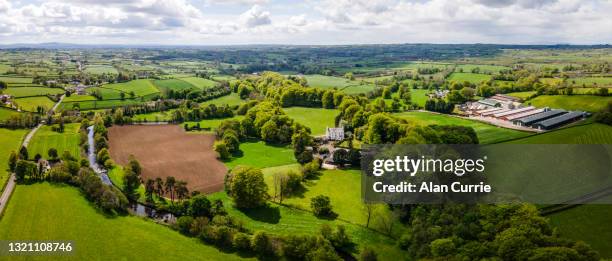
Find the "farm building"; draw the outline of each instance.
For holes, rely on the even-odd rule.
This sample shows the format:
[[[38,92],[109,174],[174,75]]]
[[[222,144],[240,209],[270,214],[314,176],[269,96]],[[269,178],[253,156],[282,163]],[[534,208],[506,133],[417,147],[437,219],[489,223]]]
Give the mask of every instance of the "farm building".
[[[505,119],[509,116],[522,113],[533,110],[535,110],[535,107],[531,106],[528,107],[520,108],[503,112],[500,112],[493,114],[493,117],[501,119]]]
[[[532,110],[517,114],[510,115],[508,116],[504,116],[505,120],[509,120],[510,121],[522,118],[540,113],[550,110],[547,108],[541,108],[543,109],[538,109]]]
[[[344,140],[344,128],[340,127],[341,128],[328,128],[330,127],[326,128],[326,139],[329,140],[339,141]]]
[[[500,109],[502,110],[498,110],[486,112],[479,114],[482,116],[493,116],[494,114],[503,113],[510,111],[512,110],[510,109]]]
[[[519,98],[506,95],[501,94],[497,94],[493,96],[492,95],[491,99],[500,100],[500,101],[515,102],[520,102],[520,100]]]
[[[565,110],[549,110],[551,111],[547,111],[533,115],[522,118],[517,119],[512,121],[513,124],[521,126],[531,126],[536,123],[542,121],[567,113]]]
[[[500,107],[502,106],[501,102],[497,101],[498,100],[487,99],[483,99],[478,101],[478,103],[479,103],[486,106],[493,107]]]
[[[542,130],[547,130],[555,128],[560,126],[566,124],[579,120],[585,117],[586,113],[579,111],[573,111],[575,112],[570,112],[559,116],[542,121],[538,122],[532,125],[535,127]]]

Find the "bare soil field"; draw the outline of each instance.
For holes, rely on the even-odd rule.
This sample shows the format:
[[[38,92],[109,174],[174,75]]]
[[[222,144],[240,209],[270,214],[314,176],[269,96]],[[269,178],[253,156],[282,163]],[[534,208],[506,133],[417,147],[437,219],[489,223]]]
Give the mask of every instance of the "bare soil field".
[[[186,133],[178,125],[157,125],[153,126],[114,126],[109,129],[109,143],[111,157],[119,164],[127,165],[129,155],[134,155],[143,167],[142,179],[151,178],[173,176],[178,180],[185,180],[190,191],[200,191],[206,193],[216,192],[223,189],[224,176],[227,170],[223,163],[216,159],[216,153],[212,148],[215,137],[211,134],[200,134]]]

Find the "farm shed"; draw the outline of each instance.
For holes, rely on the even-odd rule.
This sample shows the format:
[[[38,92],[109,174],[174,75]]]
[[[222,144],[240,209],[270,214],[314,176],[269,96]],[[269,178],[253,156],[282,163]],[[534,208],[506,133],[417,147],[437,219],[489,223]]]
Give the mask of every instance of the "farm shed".
[[[566,124],[582,119],[585,115],[585,113],[580,111],[575,111],[573,112],[569,112],[569,113],[546,120],[535,123],[533,126],[539,129],[546,130],[552,129],[560,126]]]
[[[513,124],[521,126],[530,126],[534,124],[535,123],[549,119],[566,113],[566,111],[564,110],[551,110],[549,111],[543,112],[541,113],[526,117],[514,120],[513,119]]]

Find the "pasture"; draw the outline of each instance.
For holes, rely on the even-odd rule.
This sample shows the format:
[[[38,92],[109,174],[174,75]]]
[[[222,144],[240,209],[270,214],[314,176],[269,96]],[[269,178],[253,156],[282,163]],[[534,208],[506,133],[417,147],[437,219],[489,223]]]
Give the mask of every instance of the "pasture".
[[[424,107],[426,102],[429,98],[428,93],[429,95],[430,91],[425,89],[412,89],[410,90],[411,94],[411,102],[416,104],[421,107]]]
[[[600,253],[602,258],[612,258],[612,248],[608,245],[612,240],[612,226],[608,226],[612,212],[612,205],[606,205],[590,204],[588,205],[583,205],[552,214],[548,217],[552,225],[558,229],[560,236],[576,240],[581,240],[587,243]],[[609,195],[607,202],[610,202]]]
[[[239,105],[246,101],[247,100],[242,100],[238,94],[232,92],[228,95],[217,98],[200,103],[200,105],[202,105],[215,104],[216,106],[227,105],[232,106]]]
[[[457,125],[471,127],[476,131],[479,140],[481,144],[486,144],[495,143],[507,140],[528,136],[531,133],[511,129],[503,128],[476,121],[447,115],[424,112],[405,112],[393,114],[393,115],[400,118],[405,119],[416,124],[427,125],[431,125],[435,124],[440,125]]]
[[[36,87],[10,87],[3,91],[3,92],[12,96],[17,98],[22,97],[40,96],[61,94],[65,92],[63,89],[59,88]]]
[[[326,89],[336,88],[341,89],[350,85],[358,84],[358,82],[349,80],[345,78],[332,76],[316,75],[304,75],[304,77],[307,81],[309,86],[317,88]]]
[[[107,65],[87,65],[84,71],[87,73],[92,74],[118,74],[118,72],[113,66]]]
[[[517,92],[509,93],[505,94],[507,95],[519,98],[523,100],[525,100],[532,96],[532,95],[536,94],[536,91],[527,91],[523,92]]]
[[[127,105],[133,105],[142,103],[141,99],[126,99],[124,100],[91,100],[76,102],[62,102],[60,106],[61,110],[70,110],[74,109],[78,107],[81,111],[88,110],[103,109],[107,109],[115,107],[119,107]]]
[[[93,96],[89,95],[83,95],[71,94],[71,96],[67,97],[64,98],[62,102],[73,102],[88,101],[92,101],[97,100],[97,98]]]
[[[567,110],[581,110],[593,112],[601,111],[606,107],[609,102],[612,102],[612,96],[608,96],[606,97],[602,96],[582,95],[574,95],[570,96],[564,95],[541,95],[526,102],[526,104],[532,105],[538,107],[544,107],[559,108]]]
[[[192,89],[196,89],[196,87],[189,83],[185,81],[183,81],[179,79],[168,79],[164,80],[157,80],[153,81],[153,84],[160,90],[166,92],[170,90],[177,91],[187,90]]]
[[[120,99],[121,97],[121,91],[116,90],[114,89],[110,89],[106,87],[92,87],[87,89],[87,93],[90,94],[96,92],[100,93],[103,99]],[[128,93],[127,95],[126,93],[125,97],[129,97]]]
[[[335,118],[339,113],[339,111],[334,109],[309,108],[303,107],[291,107],[289,108],[283,108],[283,110],[288,116],[292,118],[299,123],[308,127],[311,129],[311,134],[315,136],[324,135],[327,127],[335,127]]]
[[[296,163],[293,153],[293,149],[289,146],[279,146],[269,145],[262,141],[248,141],[240,144],[240,154],[233,157],[224,163],[230,168],[240,165],[243,165],[262,168],[286,165]]]
[[[25,129],[12,130],[0,128],[0,191],[2,191],[7,180],[9,176],[8,162],[11,151],[19,152],[20,147],[23,139],[29,130]]]
[[[208,79],[197,77],[188,77],[184,78],[180,78],[180,80],[184,81],[196,87],[201,90],[204,90],[213,87],[218,83],[216,82]]]
[[[52,100],[45,96],[36,96],[38,97],[34,97],[20,98],[14,100],[14,101],[17,105],[17,107],[25,111],[34,112],[35,112],[38,106],[40,106],[48,110],[52,109],[55,103]]]
[[[60,133],[52,130],[52,126],[46,125],[42,126],[36,133],[28,145],[28,153],[33,156],[39,154],[44,158],[48,158],[48,150],[51,148],[55,148],[60,156],[61,156],[64,151],[68,151],[75,157],[80,157],[80,149],[79,145],[80,137],[79,129],[80,123],[70,123],[65,125],[65,129],[63,133]],[[56,127],[59,125],[53,125]]]
[[[255,231],[261,230],[276,234],[285,235],[312,235],[319,232],[321,225],[327,224],[333,227],[337,225],[344,225],[347,233],[357,245],[356,250],[366,245],[375,249],[378,255],[379,260],[402,260],[407,254],[395,246],[396,240],[361,226],[341,220],[320,219],[314,216],[311,212],[272,203],[269,203],[267,207],[242,211],[234,207],[232,201],[225,192],[220,192],[208,196],[212,200],[219,199],[223,201],[229,214],[233,217],[237,218],[247,228]]]
[[[172,117],[172,111],[174,110],[166,110],[168,111],[154,112],[143,114],[137,114],[132,117],[133,120],[138,121],[146,121],[150,122],[163,121],[170,121]]]
[[[15,110],[0,107],[0,122],[8,120],[10,117],[21,114]]]
[[[136,96],[144,96],[152,94],[159,93],[159,91],[151,81],[146,79],[135,80],[121,83],[109,84],[102,86],[105,88],[111,89],[127,93],[134,92]]]
[[[228,120],[236,120],[240,121],[245,117],[241,115],[236,115],[235,117],[229,118],[208,119],[206,119],[199,121],[200,127],[201,129],[210,128],[213,132],[223,121]],[[196,126],[196,122],[184,122],[190,127]]]
[[[532,144],[608,144],[612,144],[612,127],[607,125],[596,123],[589,124],[569,127],[527,137],[507,142],[509,143]]]
[[[12,76],[0,76],[0,81],[2,81],[9,84],[9,87],[11,83],[20,84],[31,84],[33,79],[30,77]]]
[[[476,64],[458,64],[456,68],[457,68],[456,72],[458,69],[462,69],[464,73],[465,72],[470,72],[475,69],[478,69],[480,73],[496,73],[500,71],[505,70],[511,69],[510,67],[497,65]]]
[[[153,126],[114,126],[109,129],[109,151],[113,160],[122,165],[126,165],[130,155],[134,155],[143,166],[142,177],[154,179],[158,177],[164,178],[168,176],[173,176],[178,180],[185,180],[190,191],[215,192],[223,189],[223,180],[227,170],[223,164],[216,159],[216,153],[212,148],[215,137],[209,134],[197,134],[184,132],[181,127],[176,125],[155,125]]]
[[[469,73],[457,73],[455,72],[450,75],[447,80],[450,81],[454,81],[462,83],[466,81],[472,83],[476,84],[480,83],[484,81],[487,81],[491,79],[490,75],[483,74]]]
[[[15,191],[3,217],[0,221],[0,238],[7,240],[22,240],[26,239],[47,240],[56,240],[65,239],[74,240],[75,254],[66,258],[77,260],[139,260],[143,259],[156,260],[163,256],[165,260],[200,260],[204,257],[208,260],[242,260],[239,256],[222,252],[214,247],[203,244],[199,239],[186,237],[168,227],[133,216],[120,216],[110,217],[106,216],[93,207],[76,188],[65,185],[42,183],[30,185],[18,185]],[[20,257],[12,257],[12,260],[44,260],[44,255],[34,259],[29,255]]]
[[[612,77],[579,77],[577,78],[572,78],[568,79],[568,82],[572,84],[572,86],[583,87],[581,86],[590,87],[612,87]]]
[[[8,72],[11,68],[11,66],[6,64],[0,64],[0,74],[4,74]]]

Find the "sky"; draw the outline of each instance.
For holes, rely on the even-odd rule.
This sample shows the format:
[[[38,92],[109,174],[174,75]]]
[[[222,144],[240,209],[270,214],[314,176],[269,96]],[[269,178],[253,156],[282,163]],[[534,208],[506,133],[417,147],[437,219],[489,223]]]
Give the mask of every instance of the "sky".
[[[182,45],[304,44],[378,44],[401,43],[484,43],[519,44],[612,44],[612,0],[330,0],[67,0],[0,0],[0,44],[57,42],[84,44]]]

